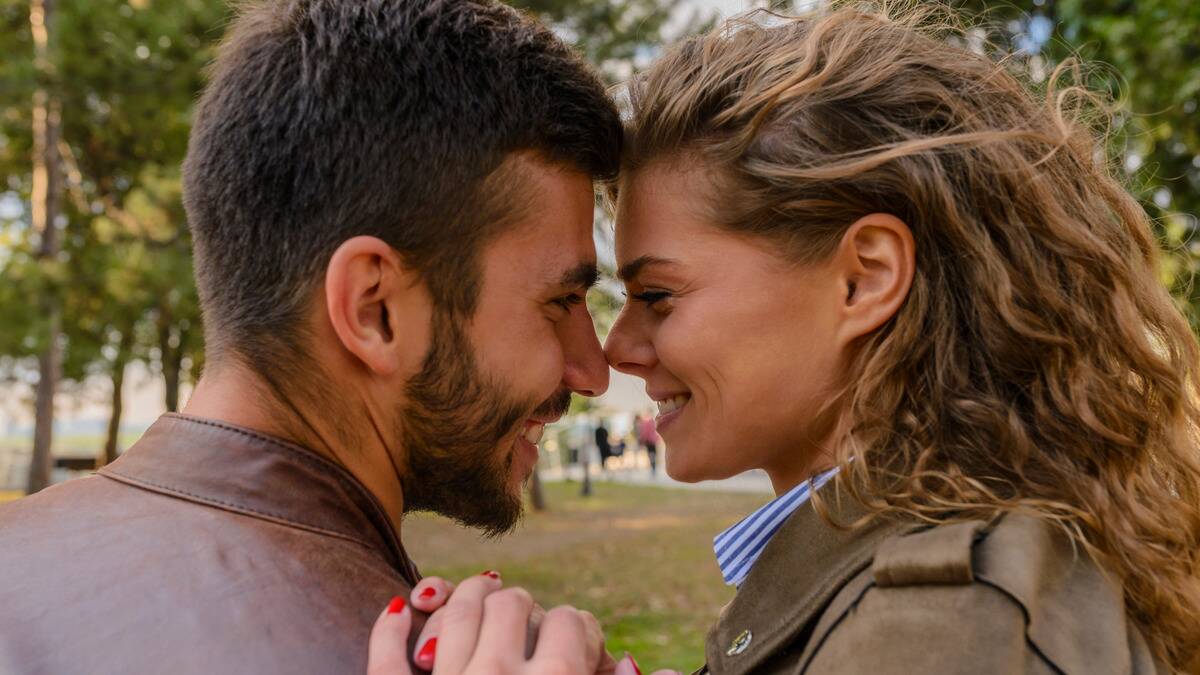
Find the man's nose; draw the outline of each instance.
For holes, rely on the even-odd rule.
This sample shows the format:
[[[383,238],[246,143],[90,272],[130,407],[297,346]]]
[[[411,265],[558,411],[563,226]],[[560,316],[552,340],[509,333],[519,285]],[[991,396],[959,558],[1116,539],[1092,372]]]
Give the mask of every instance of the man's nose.
[[[609,382],[609,368],[589,314],[581,311],[579,319],[570,321],[567,330],[563,336],[563,347],[565,359],[563,382],[570,390],[585,396],[594,397],[603,394],[607,389]]]

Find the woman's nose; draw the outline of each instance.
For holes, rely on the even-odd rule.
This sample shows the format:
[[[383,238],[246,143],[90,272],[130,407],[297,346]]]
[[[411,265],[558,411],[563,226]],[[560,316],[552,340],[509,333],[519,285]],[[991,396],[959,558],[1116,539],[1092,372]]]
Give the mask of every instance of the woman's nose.
[[[604,353],[609,365],[621,372],[634,375],[643,375],[652,368],[656,360],[653,346],[639,325],[637,320],[622,309],[611,329],[604,345]]]

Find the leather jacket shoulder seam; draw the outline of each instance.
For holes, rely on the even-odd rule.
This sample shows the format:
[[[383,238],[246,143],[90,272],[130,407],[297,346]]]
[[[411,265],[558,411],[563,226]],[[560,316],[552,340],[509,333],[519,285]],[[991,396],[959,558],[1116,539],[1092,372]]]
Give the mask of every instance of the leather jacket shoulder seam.
[[[204,425],[242,435],[265,443],[275,449],[312,467],[327,470],[327,475],[332,477],[345,489],[363,498],[387,526],[391,530],[390,522],[373,496],[360,484],[344,475],[347,470],[343,467],[297,447],[292,447],[278,439],[250,430],[223,423],[219,421],[196,417],[179,413],[166,413],[168,417],[182,421]],[[391,531],[391,536],[396,537],[395,532]]]
[[[209,506],[313,533],[334,537],[357,544],[372,552],[374,550],[365,542],[340,532],[296,521],[281,515],[193,493],[182,489],[127,475],[106,466],[97,474],[107,478],[133,486]]]
[[[348,480],[341,474],[346,469],[323,458],[297,448],[291,447],[280,440],[267,435],[223,423],[219,421],[195,417],[178,413],[167,413],[169,417],[182,421],[208,426],[235,433],[266,443],[277,450],[281,450],[309,465],[334,470],[332,477],[344,486],[360,492],[361,487]]]

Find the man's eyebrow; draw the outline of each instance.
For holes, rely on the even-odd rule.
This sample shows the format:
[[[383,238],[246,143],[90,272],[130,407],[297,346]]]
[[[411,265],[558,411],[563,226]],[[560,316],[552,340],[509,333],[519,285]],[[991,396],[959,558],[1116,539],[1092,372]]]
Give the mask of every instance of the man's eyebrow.
[[[564,272],[560,280],[560,284],[565,288],[578,288],[589,289],[595,285],[599,280],[600,274],[596,265],[591,263],[581,263]]]
[[[624,282],[628,282],[635,278],[644,267],[655,264],[661,264],[672,265],[677,263],[674,260],[662,258],[650,255],[644,255],[620,267],[617,274],[619,279]]]

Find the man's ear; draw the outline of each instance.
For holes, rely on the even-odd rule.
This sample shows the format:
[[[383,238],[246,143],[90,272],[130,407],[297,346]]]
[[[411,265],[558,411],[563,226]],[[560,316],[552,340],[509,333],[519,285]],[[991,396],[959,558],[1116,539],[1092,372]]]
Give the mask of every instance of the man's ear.
[[[392,375],[410,366],[414,358],[424,354],[428,340],[431,303],[426,288],[417,271],[406,265],[401,256],[384,241],[371,236],[358,236],[341,243],[327,265],[324,289],[326,308],[331,325],[342,345],[374,374],[385,376]]]
[[[896,314],[910,291],[915,270],[915,243],[910,229],[901,219],[888,214],[877,213],[864,216],[851,225],[843,236],[835,255],[834,264],[842,285],[841,318],[838,336],[843,343],[848,343],[877,329]]]

